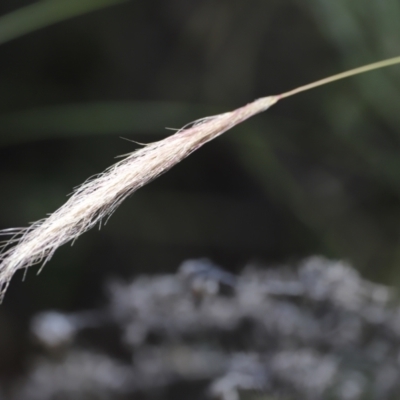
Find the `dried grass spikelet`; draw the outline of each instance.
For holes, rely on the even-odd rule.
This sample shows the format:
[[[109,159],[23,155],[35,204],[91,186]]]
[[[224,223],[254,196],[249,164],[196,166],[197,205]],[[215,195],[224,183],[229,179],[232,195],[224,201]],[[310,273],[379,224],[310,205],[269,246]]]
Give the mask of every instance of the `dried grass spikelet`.
[[[36,222],[26,228],[3,231],[3,234],[14,233],[14,237],[3,246],[3,251],[0,255],[0,300],[2,299],[12,277],[17,270],[27,268],[38,263],[46,263],[52,256],[58,247],[70,241],[74,240],[80,235],[94,226],[104,218],[111,215],[123,200],[134,192],[171,168],[204,144],[252,116],[267,109],[279,100],[279,96],[270,96],[255,101],[234,111],[198,120],[189,126],[183,128],[173,135],[154,143],[149,144],[128,156],[108,169],[103,173],[89,180],[75,190],[73,194],[65,204],[47,218]],[[16,244],[12,248],[9,244]]]
[[[201,119],[183,128],[173,135],[158,142],[152,143],[133,153],[98,176],[89,180],[77,189],[63,206],[47,218],[34,223],[30,227],[0,231],[0,235],[14,234],[13,238],[4,244],[0,256],[0,301],[1,301],[13,275],[17,270],[27,268],[38,263],[46,263],[52,256],[58,247],[75,239],[98,223],[105,217],[110,216],[122,201],[131,194],[174,166],[204,144],[254,115],[267,109],[281,99],[354,75],[400,63],[400,56],[360,67],[313,82],[276,96],[264,97],[231,112]]]

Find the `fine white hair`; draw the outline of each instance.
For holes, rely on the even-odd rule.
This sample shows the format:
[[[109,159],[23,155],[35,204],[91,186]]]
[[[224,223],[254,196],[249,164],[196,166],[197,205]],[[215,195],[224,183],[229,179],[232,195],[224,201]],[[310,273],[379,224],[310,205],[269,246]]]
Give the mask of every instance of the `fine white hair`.
[[[77,239],[80,235],[93,227],[104,218],[110,216],[124,199],[140,188],[170,169],[204,144],[225,132],[250,117],[269,108],[279,100],[279,96],[272,96],[259,99],[243,107],[227,113],[201,119],[160,141],[149,144],[131,154],[102,173],[90,179],[77,188],[65,204],[46,218],[38,221],[25,228],[20,228],[5,230],[1,234],[13,234],[12,238],[5,243],[0,254],[0,302],[3,297],[11,279],[15,272],[20,269],[25,269],[37,263],[45,264],[51,258],[58,247],[68,242]]]

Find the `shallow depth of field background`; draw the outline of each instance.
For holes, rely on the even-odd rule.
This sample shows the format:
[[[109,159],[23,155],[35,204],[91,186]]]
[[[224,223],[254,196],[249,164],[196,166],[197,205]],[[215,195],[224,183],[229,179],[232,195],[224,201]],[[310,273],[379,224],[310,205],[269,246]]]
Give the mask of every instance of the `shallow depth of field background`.
[[[74,187],[116,162],[115,157],[132,151],[139,146],[131,141],[148,142],[159,140],[192,120],[236,108],[258,97],[278,93],[347,69],[400,54],[400,6],[397,1],[249,0],[132,0],[60,22],[0,45],[0,229],[22,226],[44,217],[64,203]],[[368,279],[398,287],[400,283],[400,67],[393,67],[330,85],[286,100],[212,142],[126,201],[101,229],[88,232],[72,246],[62,247],[37,278],[37,268],[31,268],[22,284],[22,272],[15,277],[0,310],[0,377],[18,374],[23,368],[30,347],[27,330],[30,315],[42,309],[72,311],[100,306],[105,303],[104,282],[111,277],[127,278],[144,273],[172,272],[187,258],[208,257],[230,271],[238,272],[250,261],[265,264],[296,261],[314,253],[349,261]],[[34,2],[25,0],[3,0],[0,5],[1,16]]]

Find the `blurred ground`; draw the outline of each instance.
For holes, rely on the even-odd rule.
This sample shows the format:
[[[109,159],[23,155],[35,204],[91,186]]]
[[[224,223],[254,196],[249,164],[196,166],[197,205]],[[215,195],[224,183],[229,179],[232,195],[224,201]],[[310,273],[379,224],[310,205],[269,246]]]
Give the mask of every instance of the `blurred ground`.
[[[278,93],[337,72],[398,54],[400,6],[397,1],[334,1],[311,0],[247,1],[154,0],[145,2],[128,1],[54,24],[0,45],[0,78],[2,93],[0,100],[0,229],[23,225],[41,218],[61,205],[72,188],[112,164],[115,156],[132,151],[137,146],[119,137],[149,143],[171,134],[164,127],[179,128],[191,120],[240,106],[258,97]],[[26,341],[29,316],[42,309],[74,311],[104,304],[103,285],[107,278],[171,272],[186,258],[209,257],[232,271],[238,271],[250,260],[266,263],[296,260],[313,253],[350,261],[366,278],[396,286],[400,283],[399,263],[400,215],[399,101],[400,69],[393,67],[332,85],[288,99],[199,150],[180,165],[130,198],[100,231],[88,232],[71,247],[61,248],[38,279],[32,270],[21,284],[22,274],[15,278],[0,310],[0,375],[21,373],[30,347]],[[18,0],[1,2],[1,16],[35,2]]]
[[[185,260],[175,274],[143,275],[130,282],[120,280],[108,283],[109,304],[105,307],[68,313],[45,311],[35,315],[30,326],[30,339],[36,350],[31,356],[25,372],[18,381],[10,381],[2,386],[9,400],[141,399],[148,400],[212,399],[217,400],[292,400],[296,399],[313,400],[396,400],[400,392],[400,308],[394,292],[391,288],[364,280],[350,265],[312,256],[294,267],[279,265],[266,271],[249,264],[239,277],[228,273],[206,259]]]

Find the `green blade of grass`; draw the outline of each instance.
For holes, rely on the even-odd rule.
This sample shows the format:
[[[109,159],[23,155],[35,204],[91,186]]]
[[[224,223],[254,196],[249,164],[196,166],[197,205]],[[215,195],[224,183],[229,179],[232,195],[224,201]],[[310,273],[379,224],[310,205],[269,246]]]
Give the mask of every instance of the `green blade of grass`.
[[[98,9],[127,1],[128,0],[43,0],[16,10],[10,13],[0,17],[0,44],[4,43],[34,31],[48,26],[69,18],[76,16]]]

